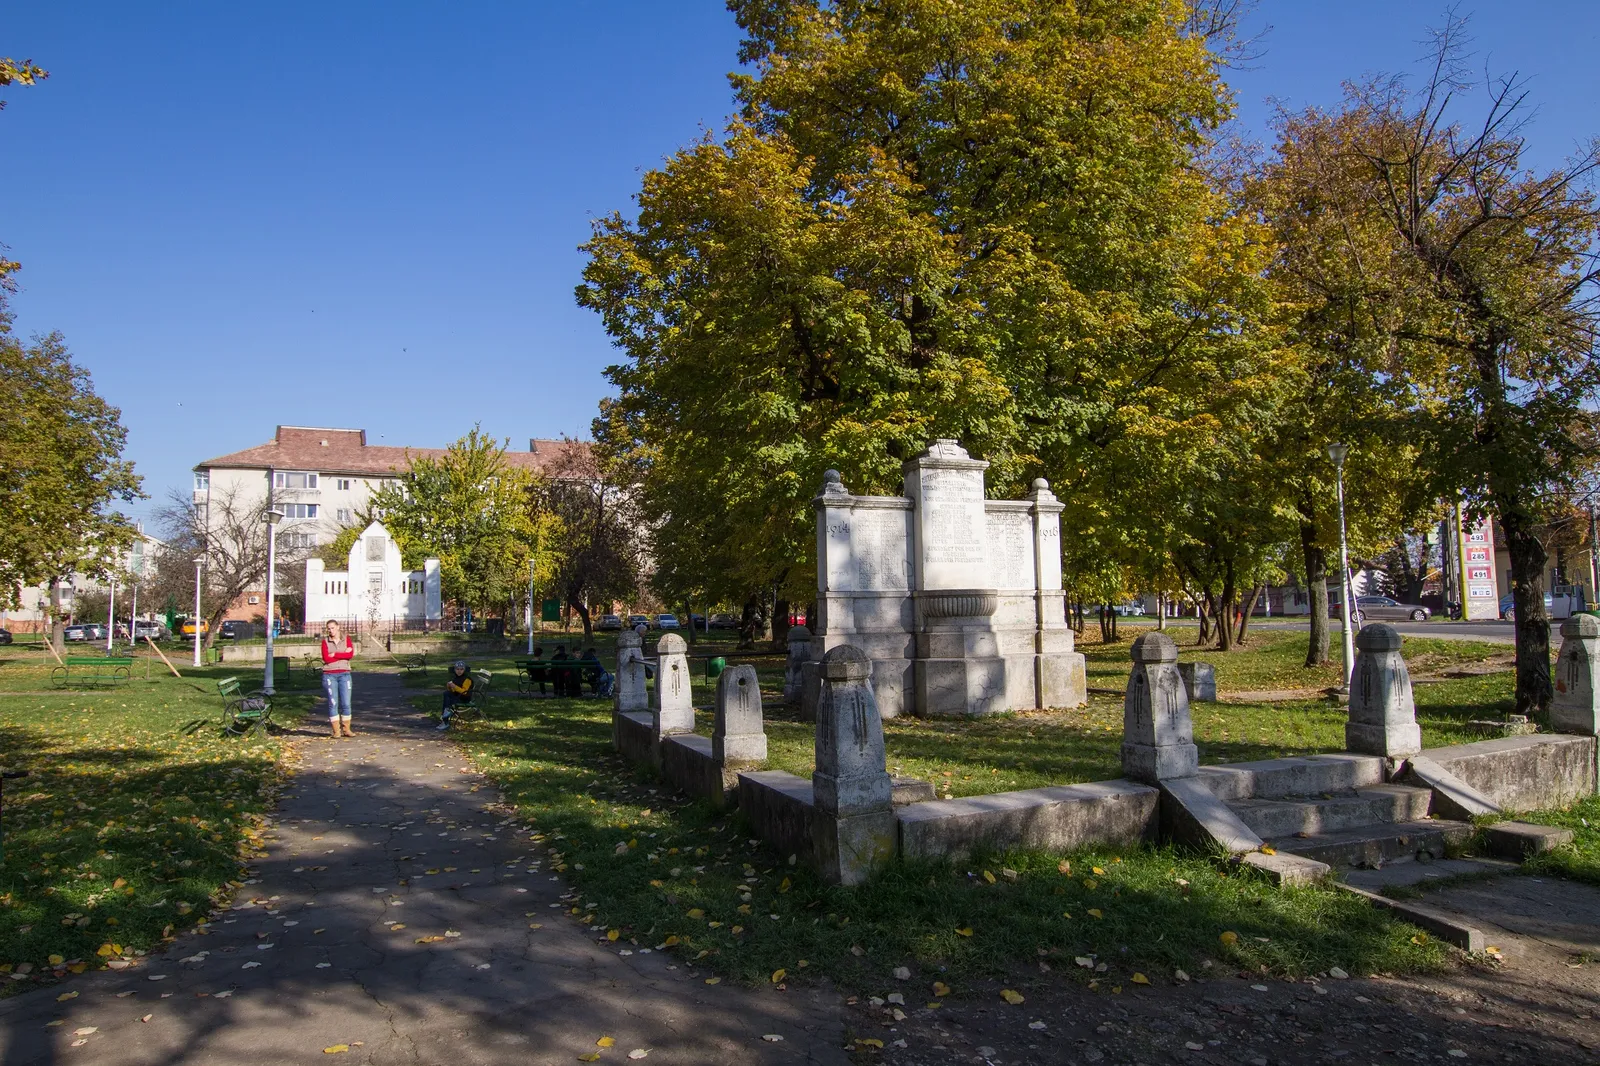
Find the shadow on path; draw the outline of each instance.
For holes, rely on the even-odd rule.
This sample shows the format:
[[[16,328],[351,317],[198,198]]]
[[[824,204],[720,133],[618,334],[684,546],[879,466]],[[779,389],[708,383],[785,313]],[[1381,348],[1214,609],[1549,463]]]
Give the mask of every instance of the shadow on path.
[[[426,1064],[569,1063],[598,1049],[602,1061],[626,1061],[630,1049],[649,1049],[652,1064],[845,1063],[840,999],[827,989],[780,991],[705,984],[647,945],[609,944],[565,917],[566,884],[544,870],[544,853],[497,802],[493,787],[410,706],[410,692],[389,675],[359,675],[355,739],[314,736],[320,710],[290,728],[296,771],[281,799],[266,849],[229,909],[208,928],[121,972],[106,971],[0,1003],[0,1066],[41,1066],[89,1055],[96,1064],[275,1063],[324,1061],[323,1048],[349,1044],[349,1062]],[[614,1048],[597,1049],[602,1036],[614,1037]]]

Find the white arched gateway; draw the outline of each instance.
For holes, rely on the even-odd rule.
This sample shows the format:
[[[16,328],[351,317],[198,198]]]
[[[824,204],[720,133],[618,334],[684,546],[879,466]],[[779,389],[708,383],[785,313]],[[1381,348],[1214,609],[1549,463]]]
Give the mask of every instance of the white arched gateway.
[[[306,630],[313,633],[331,618],[343,622],[355,621],[370,629],[384,629],[391,626],[415,627],[417,623],[436,623],[442,620],[439,559],[425,559],[423,570],[402,570],[401,551],[383,524],[374,522],[363,531],[351,548],[345,571],[327,570],[321,559],[311,558],[306,565]]]

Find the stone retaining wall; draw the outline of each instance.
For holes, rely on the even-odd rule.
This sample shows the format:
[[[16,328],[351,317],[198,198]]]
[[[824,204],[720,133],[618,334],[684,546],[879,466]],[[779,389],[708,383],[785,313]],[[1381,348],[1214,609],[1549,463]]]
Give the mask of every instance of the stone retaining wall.
[[[1503,738],[1426,750],[1426,755],[1508,812],[1564,806],[1596,793],[1596,737],[1560,734],[1536,734]]]

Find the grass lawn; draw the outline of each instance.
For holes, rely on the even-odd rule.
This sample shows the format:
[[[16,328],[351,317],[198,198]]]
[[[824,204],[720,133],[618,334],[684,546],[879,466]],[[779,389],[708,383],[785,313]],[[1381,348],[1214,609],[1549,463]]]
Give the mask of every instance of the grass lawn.
[[[29,776],[4,783],[4,862],[0,866],[0,972],[7,976],[0,995],[105,964],[120,955],[142,954],[206,917],[213,904],[238,887],[247,861],[256,854],[261,817],[271,805],[278,775],[279,743],[270,737],[220,737],[216,679],[237,671],[218,667],[193,671],[180,662],[185,679],[174,679],[157,660],[147,681],[140,661],[132,681],[116,688],[56,690],[49,687],[49,669],[34,652],[0,650],[0,716],[0,766]],[[280,694],[275,713],[288,722],[308,708],[312,695]]]
[[[1282,890],[1202,856],[1168,849],[989,855],[958,864],[899,864],[861,889],[836,889],[750,838],[738,820],[677,796],[611,751],[608,700],[498,700],[485,723],[458,727],[453,736],[554,848],[557,869],[575,885],[569,916],[623,942],[672,950],[692,966],[746,980],[783,980],[802,971],[823,973],[853,989],[882,991],[894,966],[909,966],[933,994],[935,980],[956,990],[1046,965],[1109,991],[1141,974],[1155,983],[1217,967],[1227,972],[1310,974],[1338,966],[1355,973],[1414,971],[1442,964],[1446,953],[1437,944],[1344,894],[1321,888]],[[1008,715],[982,721],[894,720],[886,724],[890,767],[937,781],[956,795],[1114,777],[1119,773],[1120,701],[1104,697],[1079,710]],[[1209,762],[1342,748],[1344,711],[1321,701],[1204,705],[1196,714],[1196,733]],[[1498,675],[1418,686],[1419,712],[1429,744],[1465,739],[1459,723],[1509,695],[1509,678]],[[772,766],[810,774],[812,728],[773,711],[767,720]],[[1263,634],[1255,648],[1226,658],[1264,678],[1280,670],[1293,634]],[[1483,645],[1416,641],[1408,647],[1455,663],[1486,655]],[[764,658],[758,665],[769,706],[776,704],[782,661]],[[475,662],[504,674],[497,688],[513,687],[510,660]],[[420,710],[434,710],[436,678],[415,699]],[[694,690],[697,704],[710,704],[711,686],[702,680]],[[1105,650],[1105,663],[1128,656],[1126,643]]]

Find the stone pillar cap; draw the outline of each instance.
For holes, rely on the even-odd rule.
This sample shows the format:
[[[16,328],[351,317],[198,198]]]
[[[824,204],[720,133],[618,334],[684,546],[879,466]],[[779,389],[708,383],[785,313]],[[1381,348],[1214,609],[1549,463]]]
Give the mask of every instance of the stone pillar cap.
[[[823,483],[820,494],[825,496],[834,495],[849,495],[842,481],[842,477],[839,471],[835,469],[827,469],[824,474]]]
[[[617,642],[618,647],[642,647],[642,639],[638,633],[631,630],[626,630],[619,635]]]
[[[789,628],[787,635],[787,641],[791,643],[801,640],[808,641],[812,638],[812,634],[806,626],[802,625],[796,625]]]
[[[1134,640],[1131,649],[1131,657],[1134,662],[1175,662],[1178,655],[1178,649],[1174,640],[1166,634],[1158,631],[1143,633]]]
[[[1397,651],[1402,647],[1402,637],[1393,626],[1380,623],[1374,623],[1364,626],[1355,636],[1355,646],[1359,651],[1374,652]]]
[[[673,633],[667,633],[660,638],[657,645],[657,655],[676,654],[684,654],[688,647],[683,637]]]
[[[826,679],[832,681],[865,680],[871,675],[871,661],[862,650],[854,646],[846,644],[838,646],[827,652],[823,660],[823,671]]]
[[[1563,621],[1560,628],[1560,633],[1563,638],[1584,639],[1592,639],[1600,637],[1600,619],[1591,614],[1575,614]]]

